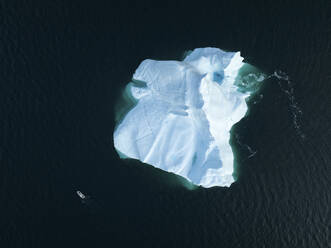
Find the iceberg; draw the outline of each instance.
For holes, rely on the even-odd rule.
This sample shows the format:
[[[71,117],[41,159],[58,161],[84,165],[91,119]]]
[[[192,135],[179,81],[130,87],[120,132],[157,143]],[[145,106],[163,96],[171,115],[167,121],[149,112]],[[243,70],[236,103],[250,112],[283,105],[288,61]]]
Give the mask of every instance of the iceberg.
[[[231,127],[245,116],[247,109],[246,98],[250,96],[250,92],[244,90],[239,86],[245,81],[238,82],[238,73],[245,63],[239,52],[226,52],[217,48],[208,47],[195,49],[185,57],[184,61],[160,61],[149,59],[143,60],[134,73],[132,81],[127,87],[127,91],[134,102],[134,106],[119,122],[114,131],[114,146],[121,157],[137,159],[160,169],[177,174],[187,179],[194,184],[205,187],[220,186],[229,186],[233,183],[234,157],[229,141]]]

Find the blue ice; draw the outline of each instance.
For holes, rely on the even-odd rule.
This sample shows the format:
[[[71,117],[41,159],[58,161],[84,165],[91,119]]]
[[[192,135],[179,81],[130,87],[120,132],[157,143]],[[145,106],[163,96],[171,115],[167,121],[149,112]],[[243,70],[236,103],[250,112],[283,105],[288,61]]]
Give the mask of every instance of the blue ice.
[[[138,87],[132,83],[130,87],[131,95],[137,100],[137,104],[129,111],[114,132],[114,145],[117,151],[127,157],[136,159],[166,171],[174,173],[186,178],[193,183],[204,187],[221,186],[229,186],[234,182],[233,173],[233,167],[234,159],[232,150],[229,143],[231,127],[246,115],[247,109],[246,98],[250,95],[239,91],[234,83],[240,69],[244,64],[239,52],[226,52],[217,48],[196,48],[182,61],[160,61],[148,59],[144,60],[135,71],[132,79],[145,82],[145,87]]]

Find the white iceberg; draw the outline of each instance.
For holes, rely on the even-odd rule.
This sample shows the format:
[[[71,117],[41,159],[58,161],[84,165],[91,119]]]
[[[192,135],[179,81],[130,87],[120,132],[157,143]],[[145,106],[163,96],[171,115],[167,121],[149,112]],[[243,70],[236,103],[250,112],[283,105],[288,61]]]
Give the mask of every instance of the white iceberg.
[[[197,48],[182,61],[159,61],[147,59],[140,64],[133,76],[133,82],[129,87],[131,95],[138,102],[126,115],[118,125],[114,133],[114,145],[119,154],[129,158],[133,158],[161,169],[184,177],[193,183],[204,187],[221,186],[229,186],[234,182],[233,173],[234,157],[229,143],[231,127],[246,115],[247,110],[246,99],[250,94],[244,92],[240,92],[235,84],[239,69],[244,65],[240,52],[226,52],[216,48]]]

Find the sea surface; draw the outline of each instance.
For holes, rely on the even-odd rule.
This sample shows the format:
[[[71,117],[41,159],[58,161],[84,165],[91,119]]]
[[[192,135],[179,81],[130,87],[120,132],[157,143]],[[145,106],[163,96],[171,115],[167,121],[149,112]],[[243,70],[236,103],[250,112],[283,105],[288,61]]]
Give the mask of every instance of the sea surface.
[[[218,1],[216,5],[207,2],[127,1],[0,0],[0,248],[47,247],[169,247],[228,248],[291,247],[324,248],[331,247],[331,4],[328,0],[307,1]],[[229,188],[218,187],[193,189],[181,178],[133,160],[121,160],[113,147],[114,117],[115,104],[142,59],[181,60],[185,51],[210,46],[230,51],[240,51],[246,62],[257,67],[269,76],[260,91],[249,103],[249,114],[232,128],[231,143],[236,156],[236,182]],[[77,194],[77,189],[89,197],[83,201]]]

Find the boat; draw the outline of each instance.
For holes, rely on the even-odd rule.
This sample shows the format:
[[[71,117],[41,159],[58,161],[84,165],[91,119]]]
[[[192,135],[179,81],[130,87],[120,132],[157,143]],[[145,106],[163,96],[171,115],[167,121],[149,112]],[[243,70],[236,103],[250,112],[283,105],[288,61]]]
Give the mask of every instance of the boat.
[[[77,195],[82,199],[86,199],[86,196],[80,191],[76,191]]]

